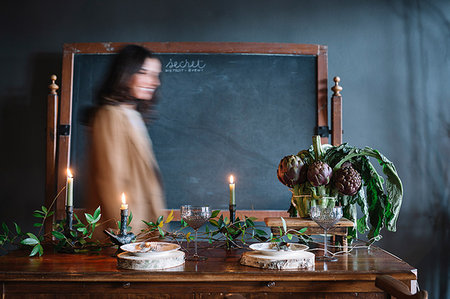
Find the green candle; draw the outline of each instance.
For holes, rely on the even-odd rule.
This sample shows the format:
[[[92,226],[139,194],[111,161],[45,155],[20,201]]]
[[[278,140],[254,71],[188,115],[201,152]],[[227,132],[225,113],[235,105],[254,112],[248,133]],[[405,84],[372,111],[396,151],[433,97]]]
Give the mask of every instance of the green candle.
[[[66,206],[73,206],[73,177],[71,172],[70,169],[67,169],[67,175],[66,194]]]
[[[230,190],[230,203],[228,204],[233,205],[235,205],[236,204],[235,199],[235,187],[234,178],[231,174],[230,178],[230,182],[229,186]]]

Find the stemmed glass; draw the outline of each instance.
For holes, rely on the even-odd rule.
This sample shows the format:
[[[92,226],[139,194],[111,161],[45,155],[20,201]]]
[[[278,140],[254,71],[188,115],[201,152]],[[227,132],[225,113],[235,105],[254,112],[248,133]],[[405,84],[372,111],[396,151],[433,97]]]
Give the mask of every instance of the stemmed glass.
[[[319,260],[330,261],[337,261],[337,258],[333,257],[328,254],[327,247],[327,231],[331,228],[340,220],[343,215],[342,207],[340,206],[334,207],[319,205],[315,206],[312,206],[310,210],[310,215],[312,220],[316,222],[318,225],[324,229],[324,249],[325,253],[322,257],[318,257]]]
[[[194,229],[195,233],[195,252],[193,256],[185,259],[188,260],[193,260],[197,261],[202,260],[206,260],[207,258],[203,256],[198,256],[197,245],[197,234],[198,230],[211,216],[211,209],[207,206],[199,206],[199,207],[188,205],[184,205],[180,207],[181,217],[190,227]]]

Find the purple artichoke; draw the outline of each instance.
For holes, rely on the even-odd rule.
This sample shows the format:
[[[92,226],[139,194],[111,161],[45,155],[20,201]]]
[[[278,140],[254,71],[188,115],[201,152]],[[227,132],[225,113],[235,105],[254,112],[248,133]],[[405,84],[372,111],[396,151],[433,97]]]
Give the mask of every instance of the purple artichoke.
[[[292,187],[305,181],[304,170],[302,171],[303,168],[305,168],[305,164],[300,157],[294,155],[290,155],[285,157],[280,161],[277,172],[277,176],[281,183],[289,187]]]
[[[333,177],[334,185],[337,190],[342,194],[351,196],[356,194],[360,188],[362,183],[360,174],[351,166],[346,165],[346,167],[342,167],[336,171]]]
[[[321,161],[317,161],[315,162],[314,162],[308,167],[307,176],[308,181],[315,187],[325,185],[329,183],[332,175],[332,171],[331,167],[327,164]]]

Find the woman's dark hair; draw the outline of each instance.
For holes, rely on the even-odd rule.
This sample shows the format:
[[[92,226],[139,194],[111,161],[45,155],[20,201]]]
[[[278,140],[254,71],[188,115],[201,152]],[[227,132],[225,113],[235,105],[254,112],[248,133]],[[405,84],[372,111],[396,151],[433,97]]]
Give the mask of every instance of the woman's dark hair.
[[[152,52],[142,46],[134,45],[125,45],[115,57],[108,74],[99,92],[98,101],[99,105],[117,105],[121,103],[129,103],[136,104],[139,112],[141,112],[146,119],[152,117],[146,114],[150,114],[156,101],[156,97],[149,101],[141,101],[132,97],[128,85],[132,76],[139,71],[147,58],[156,58]]]

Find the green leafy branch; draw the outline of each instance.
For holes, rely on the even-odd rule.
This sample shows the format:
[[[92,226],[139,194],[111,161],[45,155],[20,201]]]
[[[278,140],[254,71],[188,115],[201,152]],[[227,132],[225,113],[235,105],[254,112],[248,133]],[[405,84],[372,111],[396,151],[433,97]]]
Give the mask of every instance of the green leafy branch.
[[[208,239],[209,243],[216,241],[224,241],[227,248],[232,246],[241,247],[255,241],[262,242],[279,242],[292,241],[294,236],[298,237],[299,241],[307,242],[306,236],[304,235],[306,228],[300,230],[288,229],[285,220],[281,217],[283,228],[279,227],[279,234],[275,235],[271,232],[270,234],[258,227],[255,222],[258,218],[244,216],[244,219],[236,218],[235,222],[231,222],[230,219],[222,214],[219,216],[221,210],[215,210],[212,214],[209,224],[212,225],[212,231],[208,225],[206,225],[205,231],[209,238]]]
[[[85,213],[86,225],[81,221],[76,214],[74,214],[76,222],[73,226],[73,230],[67,233],[66,226],[67,221],[65,218],[62,222],[53,223],[51,232],[43,234],[44,223],[55,213],[51,209],[59,195],[65,190],[64,186],[61,191],[56,195],[49,208],[42,206],[40,210],[35,210],[32,215],[39,220],[32,225],[39,228],[39,232],[36,234],[29,232],[24,233],[18,224],[14,222],[15,232],[9,229],[6,223],[2,223],[0,231],[0,248],[4,249],[8,244],[15,246],[32,246],[30,256],[38,255],[42,256],[44,252],[44,245],[49,244],[54,245],[58,251],[73,252],[81,252],[89,250],[97,250],[103,247],[112,245],[110,244],[101,244],[97,241],[92,241],[91,239],[96,226],[101,217],[100,207],[97,208],[93,215]]]
[[[41,210],[36,210],[33,212],[33,216],[42,220],[33,224],[34,227],[38,227],[40,228],[37,236],[30,232],[25,234],[29,237],[20,241],[21,244],[27,246],[33,246],[30,256],[35,256],[33,255],[39,254],[39,256],[42,256],[44,251],[42,244],[44,240],[44,236],[42,235],[42,231],[44,224],[48,217],[52,216],[54,213],[54,211],[51,211],[42,205]]]
[[[22,231],[20,227],[17,223],[13,222],[15,229],[15,233],[9,229],[9,228],[5,222],[2,222],[1,226],[0,235],[0,249],[1,249],[8,244],[14,244],[19,240],[25,235]]]
[[[269,234],[260,227],[255,224],[257,218],[244,216],[243,220],[238,217],[233,223],[228,217],[220,214],[221,210],[214,210],[209,220],[206,224],[204,232],[198,232],[198,239],[204,240],[212,244],[213,242],[224,243],[228,249],[233,246],[240,247],[247,245],[251,242],[275,242],[292,241],[295,235],[301,242],[307,243],[310,239],[305,235],[306,227],[299,230],[288,229],[285,221],[282,217],[283,227],[279,227],[279,234],[275,235],[272,233]],[[156,222],[146,221],[142,221],[148,226],[138,234],[137,241],[150,241],[158,239],[169,239],[180,244],[184,240],[188,242],[194,241],[194,237],[190,231],[185,234],[185,229],[189,227],[187,223],[181,219],[179,227],[175,230],[166,228],[166,224],[170,223],[173,219],[173,212],[172,210],[165,220],[163,216],[159,216]]]
[[[101,217],[101,211],[99,206],[94,212],[94,214],[85,213],[86,224],[82,222],[76,214],[74,214],[76,222],[73,226],[73,231],[67,231],[67,224],[66,220],[56,224],[51,233],[53,237],[57,240],[55,246],[58,251],[75,252],[97,251],[98,250],[105,246],[98,241],[92,239],[93,233],[97,224]]]
[[[34,227],[38,227],[40,228],[37,236],[30,232],[24,233],[18,224],[14,222],[15,230],[15,235],[8,227],[3,221],[2,225],[2,229],[0,231],[0,248],[4,248],[6,245],[11,244],[17,246],[23,245],[26,246],[32,246],[32,250],[29,256],[33,256],[39,253],[39,257],[43,255],[43,248],[42,244],[44,240],[44,236],[42,235],[42,231],[44,224],[48,217],[50,217],[55,213],[51,209],[59,195],[66,189],[65,185],[56,196],[48,209],[44,206],[41,207],[41,210],[36,210],[33,212],[33,216],[41,220],[33,224]]]
[[[141,220],[148,226],[140,232],[137,236],[137,241],[149,241],[163,238],[170,239],[180,244],[180,240],[185,239],[189,241],[193,240],[193,237],[189,233],[185,235],[182,231],[186,226],[187,228],[187,223],[181,220],[181,225],[179,229],[175,230],[170,230],[166,229],[165,224],[169,224],[174,218],[173,213],[173,209],[168,215],[166,220],[164,220],[164,216],[159,216],[155,222]]]
[[[226,247],[246,245],[251,240],[257,240],[261,242],[264,242],[268,240],[267,234],[264,230],[257,228],[254,222],[257,218],[244,216],[244,219],[236,218],[234,222],[231,222],[229,218],[220,213],[220,210],[213,211],[208,223],[205,228],[205,232],[208,237],[208,241],[210,244],[214,241],[225,241]],[[213,226],[210,229],[209,225]]]

